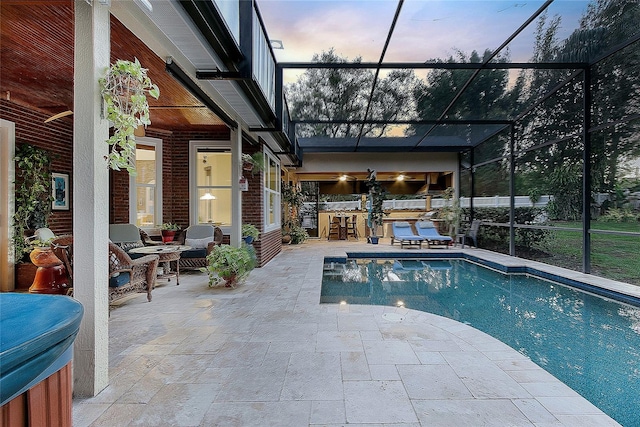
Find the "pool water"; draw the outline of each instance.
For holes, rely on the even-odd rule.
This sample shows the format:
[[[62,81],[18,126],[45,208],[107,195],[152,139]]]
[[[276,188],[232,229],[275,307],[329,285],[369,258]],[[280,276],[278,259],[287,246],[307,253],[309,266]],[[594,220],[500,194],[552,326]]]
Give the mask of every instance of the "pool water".
[[[391,260],[349,259],[346,263],[325,262],[320,302],[399,306],[436,314],[468,324],[491,335],[527,356],[587,399],[621,424],[627,426],[640,426],[640,308],[594,295],[563,285],[523,274],[505,274],[465,260]]]

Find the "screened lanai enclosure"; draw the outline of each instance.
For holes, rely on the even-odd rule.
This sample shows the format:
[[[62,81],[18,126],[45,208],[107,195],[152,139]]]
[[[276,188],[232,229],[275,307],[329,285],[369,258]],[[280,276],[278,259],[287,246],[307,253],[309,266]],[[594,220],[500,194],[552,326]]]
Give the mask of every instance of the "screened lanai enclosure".
[[[327,2],[323,18],[341,17],[341,28],[351,28],[348,34],[313,21],[314,31],[324,32],[315,45],[302,47],[286,34],[304,34],[301,23],[312,25],[311,17],[320,12],[312,7],[304,12],[302,2],[259,2],[263,23],[272,40],[273,53],[277,59],[276,81],[282,81],[290,119],[289,130],[300,165],[314,153],[404,153],[408,158],[415,153],[457,152],[459,161],[456,193],[464,202],[459,208],[460,227],[481,219],[479,247],[640,285],[640,25],[640,3],[632,0],[603,0],[599,1],[477,2]],[[524,197],[531,201],[528,207],[515,204]],[[313,61],[304,60],[313,52]]]

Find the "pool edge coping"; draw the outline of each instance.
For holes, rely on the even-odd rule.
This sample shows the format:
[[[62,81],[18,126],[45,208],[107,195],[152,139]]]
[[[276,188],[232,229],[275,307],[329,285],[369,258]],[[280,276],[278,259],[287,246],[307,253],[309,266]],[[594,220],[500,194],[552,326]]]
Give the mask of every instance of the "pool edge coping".
[[[622,282],[618,282],[596,276],[587,275],[571,270],[530,260],[513,257],[509,258],[511,265],[502,264],[495,260],[489,260],[479,254],[471,254],[466,251],[442,251],[430,253],[422,252],[385,252],[360,251],[356,252],[346,252],[346,256],[324,256],[324,262],[345,262],[349,259],[363,258],[372,259],[462,259],[491,268],[503,273],[526,274],[542,279],[549,280],[603,297],[611,299],[640,308],[640,289],[636,286]],[[620,289],[614,289],[607,287],[607,283],[597,284],[571,277],[570,276],[585,275],[584,279],[597,280],[607,282]],[[557,273],[546,270],[562,270]],[[533,263],[538,265],[529,265]]]

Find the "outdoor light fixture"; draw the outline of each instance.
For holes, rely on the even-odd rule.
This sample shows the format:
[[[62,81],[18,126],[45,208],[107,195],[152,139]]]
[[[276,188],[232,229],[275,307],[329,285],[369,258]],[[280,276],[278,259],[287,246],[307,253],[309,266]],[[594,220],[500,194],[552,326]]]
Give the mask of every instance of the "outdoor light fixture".
[[[283,43],[282,40],[272,39],[274,40],[270,40],[271,45],[272,49],[284,49]]]
[[[346,176],[348,175],[341,175],[339,178],[340,181],[346,181],[348,177]]]
[[[395,179],[398,181],[403,181],[405,177],[403,174],[401,174]]]
[[[398,300],[396,304],[399,307],[404,307],[404,305],[405,305],[403,301],[399,300]]]

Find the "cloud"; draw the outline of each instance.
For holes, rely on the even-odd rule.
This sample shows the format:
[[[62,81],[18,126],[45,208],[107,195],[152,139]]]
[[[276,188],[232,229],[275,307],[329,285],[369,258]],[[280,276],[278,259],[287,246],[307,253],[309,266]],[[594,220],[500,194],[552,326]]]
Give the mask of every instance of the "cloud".
[[[398,3],[390,0],[351,0],[343,1],[321,0],[257,0],[270,38],[282,40],[285,49],[275,51],[277,60],[281,62],[309,62],[314,55],[334,48],[338,55],[352,59],[359,56],[366,62],[379,61]],[[482,54],[486,49],[495,50],[524,22],[541,6],[541,0],[490,1],[482,0],[407,0],[404,4],[385,58],[385,62],[422,62],[434,58],[446,58],[454,53],[454,48],[469,54],[474,50]],[[576,27],[579,16],[586,6],[587,0],[555,2],[549,9],[550,16],[557,13],[562,15],[566,34]],[[528,61],[532,57],[535,22],[509,45],[512,61]]]

